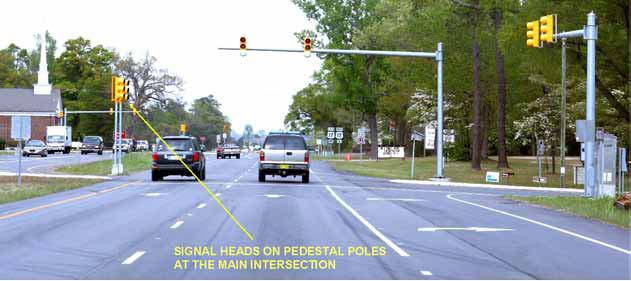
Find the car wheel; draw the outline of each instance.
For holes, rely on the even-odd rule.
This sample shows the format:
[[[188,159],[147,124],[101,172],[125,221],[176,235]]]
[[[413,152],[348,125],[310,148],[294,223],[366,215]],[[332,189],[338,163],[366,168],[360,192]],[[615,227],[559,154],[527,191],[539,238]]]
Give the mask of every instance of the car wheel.
[[[240,159],[240,155],[237,155],[236,158],[239,159]]]
[[[266,174],[263,172],[265,171],[259,170],[259,173],[258,178],[259,182],[265,182],[266,180]]]
[[[217,155],[217,159],[220,159],[220,157],[221,156]]]
[[[201,179],[202,181],[206,179],[206,172],[205,167],[201,172]]]
[[[302,183],[309,183],[309,173],[308,172],[306,173],[302,176]]]
[[[103,151],[98,151],[97,153],[98,155],[102,155],[103,153]]]
[[[159,181],[163,180],[163,176],[160,172],[156,171],[152,171],[152,181]]]

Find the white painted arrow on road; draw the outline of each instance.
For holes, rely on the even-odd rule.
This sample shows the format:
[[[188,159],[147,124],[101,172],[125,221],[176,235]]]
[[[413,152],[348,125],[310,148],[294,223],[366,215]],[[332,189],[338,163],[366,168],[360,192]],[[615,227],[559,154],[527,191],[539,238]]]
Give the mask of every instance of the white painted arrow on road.
[[[443,231],[460,230],[465,231],[486,232],[491,232],[510,231],[514,231],[514,229],[495,228],[475,227],[428,227],[426,228],[418,228],[417,230],[420,232],[428,232]]]

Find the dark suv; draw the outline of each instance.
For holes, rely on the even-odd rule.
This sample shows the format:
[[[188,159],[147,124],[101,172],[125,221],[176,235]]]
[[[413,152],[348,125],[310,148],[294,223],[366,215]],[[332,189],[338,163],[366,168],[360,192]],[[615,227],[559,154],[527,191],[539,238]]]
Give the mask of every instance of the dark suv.
[[[163,138],[177,154],[191,169],[201,181],[205,179],[205,159],[203,146],[201,146],[195,138],[187,136],[168,136]],[[152,157],[152,181],[160,181],[166,176],[171,175],[192,176],[188,170],[179,161],[177,156],[172,154],[170,150],[159,140],[156,140],[156,145]]]
[[[293,176],[302,176],[302,183],[309,183],[309,178],[310,156],[303,135],[292,133],[272,133],[266,137],[263,148],[259,153],[259,181],[263,183],[266,179],[266,175],[270,175],[274,176],[278,175],[282,177]]]
[[[103,155],[103,141],[102,137],[98,136],[88,136],[84,137],[83,142],[81,148],[81,154],[96,153],[99,155]]]

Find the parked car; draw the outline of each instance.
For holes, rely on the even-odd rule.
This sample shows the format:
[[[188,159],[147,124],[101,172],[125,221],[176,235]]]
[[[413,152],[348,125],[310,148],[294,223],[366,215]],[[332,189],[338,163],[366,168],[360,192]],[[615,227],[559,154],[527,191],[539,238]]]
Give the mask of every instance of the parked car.
[[[302,176],[302,183],[309,183],[310,155],[304,138],[301,134],[287,133],[272,133],[266,137],[263,147],[259,154],[259,181],[263,183],[266,179],[266,175],[270,175],[274,176],[278,175],[282,177],[293,176]]]
[[[149,144],[147,140],[138,140],[136,144],[136,150],[139,151],[148,151],[149,149]]]
[[[83,143],[81,147],[81,154],[96,153],[99,155],[103,155],[103,141],[102,137],[98,136],[87,136],[83,138]]]
[[[219,146],[217,150],[217,159],[221,158],[224,159],[227,157],[230,158],[235,157],[240,160],[241,150],[236,144],[225,144],[220,146]]]
[[[30,155],[39,155],[42,157],[47,157],[48,154],[46,145],[43,141],[39,140],[29,140],[25,145],[22,151],[22,155],[28,157],[30,157]]]
[[[131,139],[121,139],[121,141],[120,145],[116,145],[116,148],[120,148],[123,152],[128,153],[134,150],[133,144],[133,140]]]
[[[204,154],[204,147],[198,143],[195,138],[186,136],[167,136],[163,138],[168,145],[177,153],[177,157],[162,143],[157,140],[156,148],[152,155],[152,181],[162,181],[164,177],[169,175],[192,176],[185,166],[178,160],[178,155],[187,164],[199,179],[204,180],[206,176],[205,169],[206,160]]]

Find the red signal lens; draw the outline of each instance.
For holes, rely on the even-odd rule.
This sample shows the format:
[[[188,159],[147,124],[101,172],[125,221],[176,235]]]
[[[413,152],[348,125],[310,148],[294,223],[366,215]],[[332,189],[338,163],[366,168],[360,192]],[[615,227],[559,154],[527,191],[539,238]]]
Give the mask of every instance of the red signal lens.
[[[311,44],[311,39],[310,38],[306,38],[304,41],[305,44]]]

